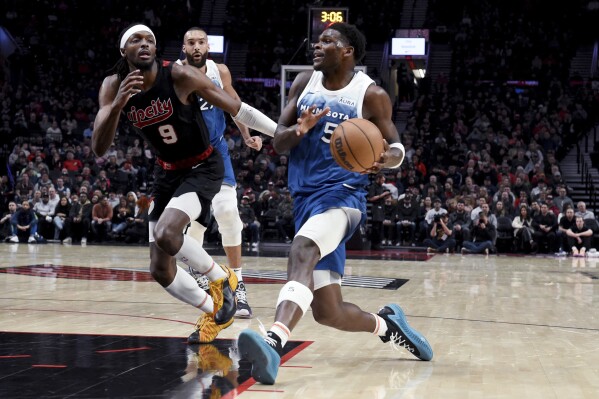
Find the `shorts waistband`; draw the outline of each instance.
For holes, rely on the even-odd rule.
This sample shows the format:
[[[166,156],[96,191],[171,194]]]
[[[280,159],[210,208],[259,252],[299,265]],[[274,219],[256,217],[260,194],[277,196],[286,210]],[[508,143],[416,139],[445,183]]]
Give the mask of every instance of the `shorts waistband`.
[[[157,161],[160,166],[165,170],[170,171],[176,170],[189,169],[197,165],[206,159],[211,155],[213,151],[213,147],[209,146],[204,152],[198,155],[180,160],[173,162],[166,162],[157,157]]]

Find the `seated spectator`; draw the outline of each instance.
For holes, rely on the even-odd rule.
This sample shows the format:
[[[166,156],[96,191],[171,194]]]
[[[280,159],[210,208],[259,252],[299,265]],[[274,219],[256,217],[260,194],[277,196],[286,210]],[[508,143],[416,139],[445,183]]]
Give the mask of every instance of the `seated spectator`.
[[[79,159],[75,159],[75,155],[73,150],[68,150],[66,154],[66,159],[63,163],[63,168],[64,168],[68,171],[78,173],[83,169],[83,164]]]
[[[94,239],[100,242],[105,241],[107,237],[109,232],[111,232],[111,228],[113,213],[112,207],[108,203],[108,199],[105,195],[99,198],[99,202],[94,205],[92,209],[92,215],[91,228],[94,235]]]
[[[278,205],[275,224],[279,233],[279,238],[290,244],[295,234],[295,230],[293,216],[293,201],[288,189],[281,190],[282,198]]]
[[[53,183],[49,176],[49,173],[44,171],[41,176],[41,177],[37,182],[34,187],[35,190],[41,190],[42,188],[46,188],[46,190],[51,187],[53,187]]]
[[[467,212],[465,202],[464,200],[458,200],[457,205],[457,209],[449,214],[449,222],[453,229],[453,237],[456,241],[456,246],[461,248],[462,242],[470,240],[471,234],[472,219],[471,218],[469,212]]]
[[[559,218],[558,227],[556,233],[556,239],[559,246],[559,250],[560,254],[565,251],[567,251],[570,247],[568,243],[568,237],[567,232],[570,228],[574,226],[576,221],[573,209],[569,207],[569,204],[567,204],[565,213]]]
[[[396,233],[397,241],[396,245],[401,245],[403,237],[407,237],[403,240],[405,245],[412,245],[414,244],[417,220],[419,216],[419,208],[417,203],[411,190],[408,190],[399,201],[397,207],[397,212]]]
[[[424,245],[427,246],[427,253],[446,252],[446,253],[453,252],[455,248],[456,242],[452,236],[453,232],[448,225],[449,215],[446,213],[434,216],[428,236],[424,241]]]
[[[126,237],[125,242],[130,243],[136,243],[143,244],[148,242],[149,235],[148,234],[149,214],[148,214],[150,202],[147,196],[141,195],[137,201],[136,213],[133,217],[129,217],[127,221],[127,226],[124,231]]]
[[[488,219],[487,215],[481,212],[472,230],[472,241],[464,241],[462,244],[461,254],[467,254],[471,253],[476,254],[483,254],[488,255],[493,249],[494,245],[493,243],[496,236],[496,228]]]
[[[73,237],[81,236],[81,245],[84,246],[87,244],[87,238],[89,233],[91,221],[91,204],[87,197],[87,193],[81,192],[80,196],[73,194],[71,198],[71,208],[64,227],[66,238],[61,242],[64,244],[71,244],[73,241]]]
[[[560,213],[560,210],[553,201],[553,195],[551,194],[547,194],[545,198],[545,201],[547,205],[550,212],[555,213],[553,214],[557,217]]]
[[[503,217],[508,217],[511,221],[513,217],[512,218],[512,213],[505,208],[502,200],[500,200],[496,202],[495,207],[493,214],[494,214],[496,218]]]
[[[521,190],[519,196],[514,203],[514,205],[515,209],[519,209],[521,205],[525,205],[529,206],[528,199],[528,195],[526,191]]]
[[[16,236],[16,232],[11,222],[12,217],[16,214],[17,208],[16,202],[10,201],[8,205],[8,210],[3,216],[0,220],[0,240],[6,240],[10,241],[14,237]]]
[[[545,192],[548,190],[546,182],[544,178],[537,181],[537,185],[532,189],[530,194],[533,201],[534,201],[538,200],[541,193]]]
[[[558,197],[554,198],[553,203],[558,207],[559,211],[563,213],[564,211],[564,205],[568,204],[572,208],[574,208],[574,204],[571,198],[569,198],[566,194],[566,189],[565,187],[561,187],[557,189],[558,193]]]
[[[130,207],[128,205],[127,199],[124,197],[120,197],[119,204],[113,207],[112,232],[112,237],[117,238],[122,235],[126,228],[128,220],[134,217],[134,210]]]
[[[53,234],[53,219],[55,211],[55,207],[50,204],[49,199],[49,195],[45,192],[42,196],[42,201],[37,203],[33,208],[38,221],[38,230],[40,235],[46,239],[50,239],[51,235],[49,234]]]
[[[447,178],[446,182],[444,184],[444,189],[442,193],[441,194],[442,199],[446,201],[452,199],[456,197],[456,193],[453,187],[453,183],[451,179],[452,178]]]
[[[33,195],[34,189],[34,185],[31,183],[29,173],[25,173],[21,175],[20,180],[17,184],[15,188],[15,190],[19,190],[22,197],[25,199],[31,198]]]
[[[384,215],[384,219],[382,223],[383,234],[382,235],[382,245],[392,245],[396,240],[397,207],[397,202],[394,198],[393,200],[392,195],[385,198],[385,202],[383,207]]]
[[[60,197],[60,201],[56,208],[55,208],[53,221],[54,227],[54,240],[59,240],[64,227],[65,222],[69,214],[71,206],[66,196]]]
[[[443,188],[437,179],[437,176],[433,174],[432,173],[429,177],[429,183],[425,185],[423,189],[425,193],[429,192],[429,188],[430,188],[434,189],[432,193],[429,194],[434,197],[438,197],[442,194]]]
[[[243,196],[241,202],[239,206],[239,212],[243,225],[243,231],[246,237],[249,235],[249,238],[246,238],[247,242],[253,246],[251,247],[257,247],[259,243],[259,224],[257,220],[252,207],[248,204],[249,198],[248,196]]]
[[[260,193],[267,189],[267,183],[262,180],[262,176],[259,174],[255,174],[253,180],[254,181],[250,184],[250,188],[251,188],[256,192]],[[274,181],[273,184],[274,186]]]
[[[488,221],[490,223],[497,228],[497,219],[495,215],[490,212],[490,209],[489,204],[480,199],[481,201],[480,209],[474,218],[470,217],[472,218],[475,226],[477,222],[481,215],[484,215]],[[476,209],[472,211],[473,214],[476,210]]]
[[[58,195],[56,190],[54,187],[50,187],[49,189],[48,187],[49,202],[52,208],[56,208],[60,200],[60,196]]]
[[[534,230],[532,226],[532,218],[528,211],[528,207],[523,203],[519,208],[519,215],[515,217],[511,224],[514,230],[516,249],[525,253],[536,252],[538,247],[536,243],[533,239]]]
[[[10,242],[17,243],[20,241],[19,236],[27,237],[27,243],[36,243],[37,241],[35,237],[37,232],[37,219],[33,210],[27,200],[23,200],[22,203],[21,208],[17,210],[10,220],[13,226],[13,230],[16,234],[10,238]]]
[[[439,215],[447,214],[448,213],[446,209],[442,207],[442,202],[439,197],[435,197],[432,201],[434,207],[425,213],[424,219],[424,223],[422,227],[428,231],[429,231],[435,217]]]
[[[588,248],[589,250],[591,246],[592,237],[593,233],[591,229],[585,226],[584,219],[580,216],[576,216],[576,220],[574,226],[567,230],[568,242],[568,248],[570,248],[573,256],[578,257],[584,257]]]
[[[582,219],[595,219],[595,214],[591,211],[587,210],[585,202],[581,201],[580,200],[577,204],[577,211],[575,212],[575,216],[580,216],[584,218]]]
[[[555,252],[556,234],[557,224],[556,217],[553,212],[550,212],[546,203],[543,203],[540,207],[540,213],[536,215],[533,219],[532,227],[534,228],[533,238],[540,250],[544,248],[543,244],[547,244],[544,252]]]
[[[382,173],[380,173],[375,176],[375,180],[369,187],[369,191],[366,200],[372,204],[371,211],[371,233],[370,237],[372,249],[377,250],[381,249],[382,236],[383,232],[384,210],[385,199],[391,196],[391,192],[383,186],[386,179]]]
[[[53,142],[58,143],[62,142],[62,132],[60,128],[56,119],[55,118],[52,122],[50,127],[46,130],[46,134],[45,138],[47,143]]]
[[[540,214],[540,205],[538,201],[532,201],[530,205],[530,207],[529,211],[530,217],[534,219],[536,215]]]

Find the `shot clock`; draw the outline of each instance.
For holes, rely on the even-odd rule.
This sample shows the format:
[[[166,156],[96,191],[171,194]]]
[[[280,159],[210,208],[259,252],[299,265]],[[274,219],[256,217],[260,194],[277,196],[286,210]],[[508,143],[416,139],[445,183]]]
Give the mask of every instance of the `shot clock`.
[[[348,8],[340,8],[332,7],[330,8],[310,8],[309,13],[308,32],[309,42],[308,44],[317,42],[320,34],[329,26],[338,22],[348,22]]]

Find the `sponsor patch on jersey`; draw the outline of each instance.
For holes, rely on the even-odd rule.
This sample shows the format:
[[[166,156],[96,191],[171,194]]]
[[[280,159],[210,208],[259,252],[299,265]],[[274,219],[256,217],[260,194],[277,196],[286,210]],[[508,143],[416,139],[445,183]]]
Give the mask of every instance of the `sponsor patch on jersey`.
[[[341,97],[338,99],[338,103],[354,107],[356,106],[356,102],[355,100],[343,97]]]

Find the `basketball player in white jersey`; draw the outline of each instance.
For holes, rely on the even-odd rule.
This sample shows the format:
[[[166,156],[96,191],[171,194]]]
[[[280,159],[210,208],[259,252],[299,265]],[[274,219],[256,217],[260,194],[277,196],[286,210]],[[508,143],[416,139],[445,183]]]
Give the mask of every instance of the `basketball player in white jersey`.
[[[345,331],[370,332],[382,340],[404,348],[422,360],[430,360],[434,354],[425,337],[409,326],[401,308],[395,304],[386,305],[377,313],[367,313],[354,304],[344,302],[340,288],[345,264],[345,243],[366,217],[366,196],[367,174],[352,173],[342,168],[333,160],[329,145],[331,134],[337,125],[350,118],[366,118],[378,127],[385,139],[385,151],[367,172],[376,174],[383,168],[398,168],[404,159],[404,148],[399,142],[399,135],[391,119],[392,109],[388,94],[362,72],[355,72],[355,65],[363,58],[365,51],[365,38],[354,26],[342,23],[335,23],[325,30],[314,45],[313,71],[299,74],[289,91],[289,101],[280,118],[274,141],[274,148],[278,153],[289,152],[289,187],[294,199],[294,212],[296,233],[288,260],[288,281],[280,291],[276,307],[275,322],[264,337],[252,330],[247,329],[241,332],[238,342],[240,356],[252,362],[252,377],[263,384],[274,384],[279,368],[282,350],[295,326],[310,306],[316,322]]]
[[[223,159],[225,168],[225,174],[221,190],[217,193],[212,202],[214,216],[217,221],[230,268],[235,271],[239,282],[236,292],[237,298],[237,311],[235,316],[241,318],[249,318],[253,315],[247,300],[247,292],[242,277],[242,270],[241,249],[243,224],[239,216],[236,189],[236,182],[227,144],[223,136],[226,126],[225,115],[223,111],[199,97],[199,102],[204,120],[210,134],[211,145],[219,151]],[[232,86],[232,78],[229,70],[226,65],[216,63],[208,58],[209,49],[208,37],[205,31],[196,27],[192,27],[185,33],[183,41],[183,50],[185,58],[182,62],[200,69],[216,85],[221,88],[233,98],[240,98]],[[247,146],[258,151],[262,148],[262,139],[258,136],[251,136],[247,127],[241,124],[237,124]],[[206,229],[197,222],[192,222],[188,233],[201,243]],[[201,332],[196,329],[188,338],[189,343],[205,342]],[[207,285],[202,279],[190,270],[198,278],[200,285]]]

